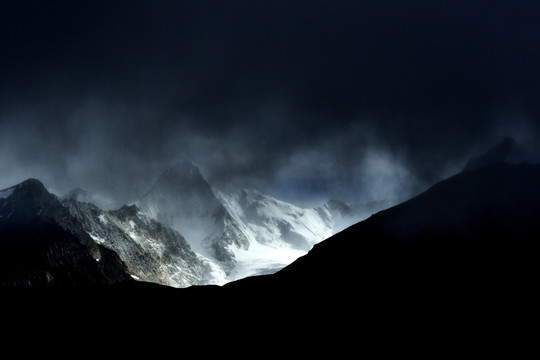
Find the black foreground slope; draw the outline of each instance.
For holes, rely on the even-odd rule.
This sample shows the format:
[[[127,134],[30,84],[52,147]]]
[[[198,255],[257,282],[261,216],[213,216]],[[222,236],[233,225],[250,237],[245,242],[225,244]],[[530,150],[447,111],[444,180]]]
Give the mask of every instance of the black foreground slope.
[[[417,318],[456,318],[483,316],[492,321],[499,321],[510,312],[527,311],[528,318],[533,315],[539,271],[540,213],[540,165],[512,165],[500,163],[473,171],[463,172],[437,184],[422,194],[402,204],[376,214],[315,246],[308,254],[272,276],[245,279],[224,286],[232,294],[259,294],[260,298],[269,297],[299,304],[314,304],[314,314],[328,313],[357,319],[379,321],[404,317]]]
[[[464,172],[439,183],[424,193],[402,204],[381,212],[316,246],[310,253],[278,274],[277,278],[284,283],[292,283],[304,278],[306,286],[317,288],[324,286],[358,286],[372,274],[374,278],[380,277],[388,281],[412,283],[430,280],[460,281],[465,284],[474,282],[470,276],[482,276],[484,282],[491,280],[497,282],[505,279],[496,277],[520,273],[525,277],[536,276],[538,251],[540,240],[540,165],[512,165],[500,163],[472,172]]]

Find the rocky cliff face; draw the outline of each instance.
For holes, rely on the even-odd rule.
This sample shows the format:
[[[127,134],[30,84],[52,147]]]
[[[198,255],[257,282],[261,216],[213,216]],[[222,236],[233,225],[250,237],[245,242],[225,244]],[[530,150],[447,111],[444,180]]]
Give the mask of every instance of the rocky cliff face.
[[[129,271],[117,254],[98,243],[86,232],[80,222],[65,208],[57,197],[49,193],[38,180],[30,179],[20,184],[0,192],[0,284],[8,286],[46,286],[50,285],[65,286],[100,284],[110,284],[130,280]]]
[[[185,287],[197,284],[204,284],[212,282],[212,269],[210,265],[194,253],[183,237],[176,231],[163,225],[143,214],[135,205],[125,206],[118,210],[110,211],[104,211],[91,204],[68,199],[63,201],[71,213],[81,224],[83,228],[95,242],[117,253],[124,262],[135,279],[150,282],[177,287]]]

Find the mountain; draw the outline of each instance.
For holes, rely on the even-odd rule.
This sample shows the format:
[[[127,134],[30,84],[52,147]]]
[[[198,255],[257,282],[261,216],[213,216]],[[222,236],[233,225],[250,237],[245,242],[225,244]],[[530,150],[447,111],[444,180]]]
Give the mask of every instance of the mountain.
[[[124,206],[116,210],[104,210],[89,202],[100,196],[81,189],[75,189],[61,199],[51,194],[36,180],[29,180],[27,184],[34,184],[32,191],[28,192],[25,199],[26,203],[39,202],[40,197],[48,198],[47,207],[34,205],[36,213],[52,213],[54,221],[64,230],[76,236],[79,242],[86,245],[95,259],[101,259],[96,253],[100,251],[114,254],[123,268],[123,274],[137,280],[175,287],[210,284],[224,284],[247,276],[274,273],[308,252],[317,243],[332,235],[336,225],[336,219],[353,219],[355,211],[349,207],[346,214],[336,213],[326,204],[318,208],[305,209],[276,199],[255,190],[244,190],[231,194],[225,194],[214,189],[205,180],[196,166],[189,162],[183,162],[165,172],[145,196],[135,205]],[[13,206],[9,206],[18,195],[20,188],[26,188],[25,183],[2,191],[0,197],[5,212],[2,216],[4,227],[11,235],[5,235],[4,245],[8,244],[8,238],[19,239],[19,232],[38,227],[42,218],[28,217],[25,223],[17,222],[10,212]],[[19,202],[15,204],[22,209],[28,209],[28,205]],[[49,237],[40,226],[45,235],[33,234],[34,238]],[[20,256],[24,256],[24,249],[14,250]],[[49,282],[52,273],[45,270]]]
[[[461,173],[438,183],[417,197],[389,209],[382,211],[314,246],[310,252],[282,270],[270,276],[245,279],[225,285],[232,294],[255,293],[275,299],[282,296],[293,297],[300,301],[327,296],[329,306],[345,306],[350,312],[349,316],[368,316],[362,309],[385,312],[381,317],[424,313],[432,311],[432,316],[460,315],[459,311],[467,311],[478,306],[478,315],[487,316],[505,301],[517,298],[524,306],[537,296],[527,298],[536,290],[532,287],[539,274],[537,257],[540,243],[540,165],[496,163],[476,170]],[[439,313],[444,308],[448,313]]]
[[[53,285],[110,284],[133,279],[176,287],[186,287],[191,285],[211,283],[215,277],[212,264],[195,254],[182,236],[177,232],[144,215],[136,206],[125,206],[117,210],[105,211],[92,204],[75,200],[70,196],[61,200],[49,193],[38,180],[31,179],[0,192],[0,247],[2,251],[2,284],[14,286]]]
[[[266,341],[270,335],[283,337],[303,347],[335,346],[333,339],[339,338],[337,346],[356,349],[374,343],[378,350],[436,347],[440,351],[448,351],[464,344],[480,346],[484,350],[517,334],[522,339],[530,339],[539,317],[536,283],[539,275],[538,260],[540,232],[540,165],[498,162],[459,173],[438,183],[414,198],[382,211],[314,245],[308,253],[273,274],[248,277],[219,286],[192,286],[182,289],[153,285],[145,282],[121,281],[113,286],[102,287],[69,299],[69,310],[92,309],[85,317],[90,323],[107,315],[117,323],[133,325],[136,330],[146,323],[153,329],[168,324],[182,324],[192,333],[194,323],[199,324],[198,337],[213,328],[226,329],[232,324],[251,330],[246,333],[228,332],[235,339],[257,338]],[[54,226],[57,210],[65,221],[53,229],[64,235],[54,241],[74,242],[78,253],[87,254],[86,247],[79,245],[77,236],[63,230],[62,226],[71,228],[74,233],[86,232],[73,216],[58,207],[58,201],[42,188],[22,191],[22,185],[0,191],[0,223],[2,246],[6,246],[5,227],[15,219],[28,230],[37,218],[49,218]],[[69,317],[73,312],[66,312],[63,294],[44,304],[41,297],[24,297],[24,304],[31,303],[30,314],[45,314],[49,322],[59,314]],[[231,206],[244,196],[243,209],[263,207],[254,213],[263,217],[269,200],[262,193],[246,191],[231,195]],[[24,249],[19,246],[1,252],[4,258],[15,257],[6,267],[4,259],[2,276],[16,278],[6,271],[20,262]],[[94,270],[96,265],[104,266],[105,262],[90,256],[91,264],[82,263],[74,268],[68,263],[61,264],[66,273],[76,273],[80,267],[88,267],[88,276],[100,272]],[[121,212],[110,216],[129,219],[138,208],[128,207]],[[108,252],[89,236],[84,239],[103,254]],[[42,264],[48,268],[61,267],[53,263]],[[37,278],[48,279],[43,271]],[[33,233],[44,234],[38,227]],[[157,331],[159,338],[167,334]],[[190,313],[193,320],[186,323]],[[41,266],[42,261],[31,260]]]
[[[193,250],[203,257],[219,264],[222,269],[220,275],[216,275],[216,282],[221,283],[225,282],[225,276],[235,265],[234,254],[227,248],[232,245],[241,248],[249,247],[249,241],[235,228],[236,224],[232,220],[224,207],[214,193],[212,188],[201,174],[199,169],[189,161],[183,161],[166,170],[151,189],[140,199],[135,203],[144,213],[158,221],[179,231],[185,238]]]
[[[246,189],[230,194],[226,194],[213,188],[202,175],[199,169],[192,162],[184,161],[166,170],[149,191],[135,203],[144,214],[176,230],[183,235],[193,250],[203,258],[219,267],[222,273],[215,271],[214,283],[221,284],[248,276],[275,272],[309,251],[313,245],[332,235],[335,231],[336,219],[342,227],[356,222],[356,210],[351,210],[344,216],[333,214],[328,206],[308,209],[278,200],[256,190]]]
[[[62,204],[58,198],[47,191],[41,182],[34,179],[30,179],[20,184],[0,191],[0,283],[4,286],[67,286],[101,284],[112,284],[131,280],[128,270],[116,253],[102,246],[91,238],[79,223]]]
[[[216,197],[211,187],[201,174],[198,167],[187,161],[179,163],[165,171],[150,190],[138,201],[137,205],[146,213],[160,222],[181,230],[193,247],[198,247],[203,240],[214,233],[223,231],[218,221],[212,221],[222,216],[223,208],[220,202]]]
[[[74,217],[79,221],[84,231],[97,243],[117,253],[129,270],[132,277],[138,280],[176,287],[186,287],[191,285],[211,283],[214,278],[212,271],[212,265],[195,254],[182,236],[176,231],[144,215],[135,205],[123,207],[117,210],[105,211],[92,204],[81,202],[71,199],[65,199],[63,203]]]
[[[82,335],[99,334],[109,339],[132,338],[141,331],[152,349],[161,342],[177,341],[181,330],[199,340],[226,345],[239,340],[268,346],[268,339],[290,346],[302,354],[330,351],[334,354],[360,352],[429,354],[474,352],[481,353],[516,354],[536,343],[534,330],[539,319],[537,283],[540,230],[540,165],[496,163],[474,170],[460,173],[436,184],[423,193],[403,203],[380,212],[315,245],[308,253],[274,274],[249,277],[220,286],[195,286],[179,289],[132,281],[75,293],[51,293],[35,291],[17,296],[3,293],[2,301],[15,317],[5,325],[19,334],[36,333],[27,329],[49,329],[51,324],[60,324],[57,330],[36,334],[46,338],[80,339]],[[18,190],[12,188],[0,192],[1,206]],[[181,326],[179,331],[163,331],[164,326]],[[277,351],[282,352],[284,347],[276,346]]]
[[[324,209],[306,209],[273,198],[258,191],[245,189],[229,195],[216,192],[226,211],[227,220],[235,224],[232,228],[237,232],[228,234],[233,237],[239,236],[248,240],[248,246],[243,248],[235,247],[229,247],[236,260],[236,265],[228,279],[233,280],[248,276],[274,272],[284,267],[311,249],[313,245],[332,235],[333,221],[329,213]]]

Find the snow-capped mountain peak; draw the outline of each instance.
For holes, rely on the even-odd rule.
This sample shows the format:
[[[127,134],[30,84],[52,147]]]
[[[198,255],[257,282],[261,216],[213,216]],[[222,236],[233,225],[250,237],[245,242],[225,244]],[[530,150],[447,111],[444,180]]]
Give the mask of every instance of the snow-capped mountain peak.
[[[246,224],[251,238],[262,244],[278,244],[284,242],[297,249],[307,251],[316,243],[331,235],[333,224],[330,219],[323,219],[316,209],[305,209],[279,200],[255,190],[246,189],[231,195],[219,194],[224,206],[237,221]]]
[[[242,236],[249,241],[249,247],[242,248],[230,246],[229,250],[233,253],[236,263],[227,279],[232,280],[252,275],[275,272],[309,251],[314,244],[323,240],[332,234],[333,223],[329,217],[323,217],[317,209],[305,209],[274,198],[259,191],[250,189],[245,189],[232,194],[226,194],[216,191],[216,195],[221,201],[230,219],[234,224],[235,236]]]
[[[190,162],[184,161],[166,170],[152,187],[136,204],[147,214],[158,221],[174,228],[190,239],[195,246],[214,231],[214,226],[208,226],[207,220],[208,216],[214,216],[222,211],[221,204],[215,196],[211,187],[201,174],[198,168]]]
[[[314,245],[334,234],[341,221],[354,222],[354,208],[350,205],[333,202],[317,208],[304,208],[277,199],[258,190],[246,189],[227,194],[212,187],[192,162],[182,162],[165,170],[148,192],[136,202],[116,210],[105,210],[95,205],[96,194],[79,189],[72,191],[61,199],[48,192],[39,180],[30,179],[18,185],[0,191],[0,224],[27,224],[45,217],[50,217],[63,228],[75,234],[87,246],[94,261],[99,262],[106,251],[114,252],[125,266],[127,273],[135,279],[177,287],[185,287],[197,284],[221,284],[248,276],[274,272],[286,266],[309,251]],[[347,210],[347,219],[340,210],[344,205]]]
[[[334,225],[329,213],[319,209],[306,209],[276,199],[257,190],[246,189],[230,194],[226,194],[212,187],[193,163],[184,161],[166,170],[147,193],[136,203],[143,213],[173,228],[183,235],[193,250],[206,259],[215,263],[222,268],[224,274],[229,279],[279,269],[310,250],[313,245],[331,235]]]

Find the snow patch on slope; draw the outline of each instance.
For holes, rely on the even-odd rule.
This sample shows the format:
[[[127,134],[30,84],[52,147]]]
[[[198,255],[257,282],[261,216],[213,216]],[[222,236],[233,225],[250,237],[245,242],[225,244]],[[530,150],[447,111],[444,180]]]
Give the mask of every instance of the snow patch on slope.
[[[235,267],[226,279],[226,281],[233,281],[250,276],[274,273],[293,262],[298,258],[306,254],[306,252],[301,250],[295,249],[287,245],[277,246],[272,246],[261,244],[257,242],[253,242],[249,250],[239,249],[238,248],[233,250],[237,262]]]

